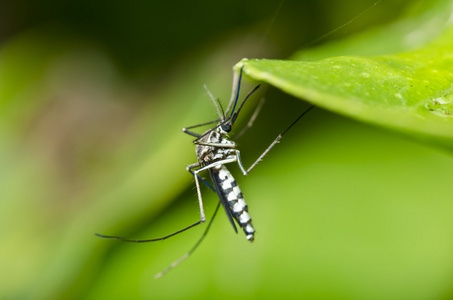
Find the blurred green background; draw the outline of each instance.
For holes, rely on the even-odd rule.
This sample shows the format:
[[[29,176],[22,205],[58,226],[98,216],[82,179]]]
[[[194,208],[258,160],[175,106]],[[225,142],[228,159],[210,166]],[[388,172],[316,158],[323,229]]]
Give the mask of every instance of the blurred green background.
[[[257,233],[254,244],[247,242],[242,231],[237,236],[221,211],[208,237],[192,257],[164,277],[154,281],[153,276],[189,250],[202,233],[206,224],[164,242],[135,244],[97,238],[94,232],[140,239],[163,236],[199,220],[199,213],[193,180],[184,167],[196,161],[192,139],[182,133],[180,128],[215,119],[215,110],[203,88],[204,83],[222,101],[229,99],[233,65],[243,58],[286,58],[307,45],[314,46],[396,20],[412,13],[417,7],[430,6],[434,1],[382,1],[353,22],[313,44],[316,39],[346,23],[371,6],[376,1],[196,1],[45,1],[10,1],[0,6],[0,299],[274,299],[279,296],[288,299],[451,299],[453,295],[453,210],[451,174],[453,163],[450,155],[379,129],[317,109],[305,117],[247,177],[242,176],[234,164],[230,166],[246,197]],[[243,113],[237,132],[247,121],[261,95],[267,102],[254,126],[239,141],[244,164],[248,167],[278,134],[308,105],[270,88],[263,88]],[[209,218],[218,202],[215,194],[204,188],[205,205]],[[254,85],[244,83],[244,91]]]

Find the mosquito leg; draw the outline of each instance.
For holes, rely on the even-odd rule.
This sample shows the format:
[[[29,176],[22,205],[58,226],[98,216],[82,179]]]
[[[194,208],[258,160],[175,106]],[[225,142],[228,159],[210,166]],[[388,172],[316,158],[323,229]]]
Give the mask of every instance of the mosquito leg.
[[[265,98],[261,98],[260,102],[259,103],[249,121],[246,126],[242,129],[240,133],[235,136],[234,139],[235,141],[239,139],[253,124],[265,102]]]
[[[213,191],[216,192],[216,190],[205,180],[200,176],[195,174],[193,171],[189,170],[188,170],[193,176],[197,176],[199,180],[200,180],[209,188]]]
[[[195,125],[183,128],[182,131],[185,133],[195,137],[199,138],[203,135],[200,135],[191,131],[188,130],[194,128],[195,128],[207,125],[214,123],[216,123],[220,121],[220,119],[216,119],[216,120],[211,121],[200,124]]]
[[[201,191],[198,178],[199,178],[198,173],[200,169],[193,171],[195,180],[197,192],[199,202],[200,216],[200,222],[204,222],[206,221],[203,204],[201,193]]]
[[[300,119],[312,109],[316,106],[312,105],[306,110],[292,123],[280,134],[275,138],[275,139],[270,145],[246,171],[244,167],[243,168],[242,162],[240,156],[240,152],[238,149],[236,152],[237,161],[240,168],[244,175],[246,175],[261,161],[274,146],[278,143],[285,133],[289,131]]]
[[[155,279],[162,277],[170,271],[189,257],[198,247],[202,242],[207,235],[212,225],[216,215],[220,207],[221,202],[219,201],[215,210],[205,230],[202,235],[192,248],[185,254],[177,260],[172,263],[165,269],[154,276]],[[193,174],[196,178],[200,179],[214,191],[216,190],[210,186],[207,182],[200,177],[197,173],[207,169],[216,165],[216,164],[209,165],[195,171],[190,171],[193,169],[200,166],[200,163],[196,163],[187,167],[188,171]],[[227,161],[230,162],[232,161]]]
[[[108,236],[95,233],[96,236],[103,238],[121,240],[119,241],[129,242],[142,243],[158,241],[164,240],[171,237],[183,232],[202,223],[202,221],[200,220],[182,229],[170,234],[160,238],[152,239],[145,239],[141,240],[127,239],[121,237],[115,236]]]
[[[200,180],[208,187],[213,191],[216,192],[216,190],[205,180],[202,177],[197,174],[195,174],[192,170],[196,168],[200,167],[201,164],[198,162],[193,164],[192,164],[186,167],[187,171],[191,173],[193,176],[197,176],[199,180]]]
[[[186,169],[186,170],[190,172],[194,175],[193,172],[190,171],[201,166],[202,165],[198,162],[187,166]]]
[[[216,143],[206,142],[199,142],[197,138],[195,141],[194,139],[194,143],[198,145],[202,145],[215,147],[220,148],[235,148],[236,146],[237,145],[229,144]]]
[[[236,160],[243,174],[243,175],[247,175],[248,173],[243,166],[242,161],[240,157],[240,151],[238,150],[236,150]]]
[[[201,192],[198,173],[216,166],[236,161],[237,157],[232,157],[232,158],[221,160],[223,161],[218,161],[193,171],[194,176],[195,180],[198,198],[199,202],[200,214],[200,222],[205,222],[206,220],[205,216],[204,209]],[[188,166],[187,169],[189,171],[194,168],[198,167],[200,165],[199,163],[195,163],[195,164]]]
[[[171,264],[165,269],[154,276],[155,279],[159,278],[166,274],[178,265],[189,257],[198,247],[207,235],[209,231],[221,204],[220,201],[219,201],[215,210],[205,230],[202,235],[192,248],[185,254],[177,260],[175,261]]]
[[[94,234],[97,236],[103,238],[121,240],[119,241],[132,242],[139,243],[152,242],[157,241],[164,240],[178,234],[183,232],[200,224],[206,221],[201,218],[200,221],[198,221],[182,229],[170,234],[163,237],[152,239],[142,239],[138,240],[132,239],[128,239],[116,236],[111,236],[103,235],[96,233]],[[208,183],[199,176],[190,170],[192,169],[200,166],[199,162],[194,164],[187,166],[187,170],[191,173],[197,178],[198,178],[214,191],[215,191]],[[202,215],[204,218],[204,212],[205,211],[201,210]],[[199,190],[198,188],[197,191]]]
[[[114,239],[122,241],[129,242],[141,243],[158,241],[167,239],[168,238],[183,232],[200,224],[205,221],[205,217],[202,202],[200,204],[200,209],[201,217],[200,221],[198,221],[182,229],[163,237],[154,239],[140,239],[142,240],[126,239],[121,237],[115,236],[108,236],[95,233],[96,236],[103,238]],[[199,199],[201,199],[201,196],[197,178],[199,178],[212,189],[213,189],[208,183],[201,178],[195,173],[190,170],[194,168],[201,166],[198,162],[193,164],[188,166],[187,169],[190,172],[195,176],[197,185],[197,190],[199,194]]]

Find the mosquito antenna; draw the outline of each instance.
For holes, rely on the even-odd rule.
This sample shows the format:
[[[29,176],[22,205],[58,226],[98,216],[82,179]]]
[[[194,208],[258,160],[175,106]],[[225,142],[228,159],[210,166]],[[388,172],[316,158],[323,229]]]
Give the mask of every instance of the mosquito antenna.
[[[197,137],[196,141],[200,140],[203,137],[207,135],[211,132],[215,130],[219,127],[225,124],[229,123],[230,127],[233,125],[239,113],[246,101],[260,86],[261,85],[257,85],[247,94],[237,110],[237,112],[233,112],[236,106],[237,100],[236,98],[235,104],[231,113],[229,117],[225,119],[225,118],[221,119],[222,122],[213,128],[210,129],[201,135]],[[219,106],[222,110],[223,115],[225,113],[223,109],[223,107],[220,102],[218,107],[216,103],[216,107],[220,115],[219,108]],[[184,129],[189,129],[195,127],[194,125],[193,127],[188,127]],[[204,124],[215,123],[211,121],[211,122]],[[185,132],[189,133],[187,130],[183,132]],[[241,71],[242,73],[242,69],[241,67]],[[215,104],[215,100],[213,100],[214,102]],[[200,125],[195,125],[198,126]]]
[[[285,1],[286,0],[281,0],[278,5],[278,6],[275,10],[263,34],[262,35],[261,39],[258,44],[258,47],[256,47],[256,50],[260,51],[263,46],[265,41],[268,37],[271,29],[273,27],[278,15],[279,15]]]
[[[221,103],[219,99],[217,99],[217,101],[222,113],[222,121],[225,120],[226,116],[225,117],[225,112]]]
[[[171,264],[165,269],[154,276],[155,279],[159,278],[163,276],[178,265],[188,258],[198,247],[207,235],[210,229],[214,219],[219,209],[220,205],[220,201],[219,201],[211,219],[202,235],[192,248],[185,254],[177,260],[175,261]]]
[[[235,99],[233,96],[235,94],[232,94],[232,99],[231,99],[227,109],[227,112],[231,112],[229,117],[231,117],[233,114],[235,110],[239,96],[242,77],[243,67],[241,67],[238,80],[236,80],[237,78],[236,72],[235,74],[233,87],[238,89],[232,91],[236,91]],[[233,105],[233,107],[230,111],[231,105]],[[232,101],[234,98],[234,102],[232,102]]]
[[[236,112],[233,111],[231,115],[230,118],[232,115],[231,121],[231,125],[233,125],[239,113],[246,101],[260,86],[261,85],[257,85],[248,93],[240,105],[237,111]],[[234,112],[234,115],[233,113]]]
[[[327,37],[342,29],[343,28],[348,26],[370,10],[370,9],[379,4],[382,0],[378,0],[356,16],[349,21],[338,27],[313,40],[301,46],[300,49],[304,49],[308,47],[312,46],[321,41]]]
[[[218,114],[220,118],[221,119],[223,120],[224,119],[223,114],[221,114],[219,107],[219,105],[216,100],[213,96],[211,92],[208,89],[206,85],[204,85],[204,89],[205,89],[208,95],[214,104],[214,105],[216,108]],[[223,112],[223,107],[222,110]]]

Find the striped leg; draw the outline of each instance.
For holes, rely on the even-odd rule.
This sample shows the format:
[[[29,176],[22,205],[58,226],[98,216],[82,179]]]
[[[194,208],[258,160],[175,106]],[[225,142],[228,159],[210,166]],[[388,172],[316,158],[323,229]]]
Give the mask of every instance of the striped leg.
[[[270,145],[246,171],[244,167],[243,168],[242,162],[240,156],[240,151],[236,149],[236,155],[238,164],[243,174],[246,175],[266,156],[269,151],[278,143],[285,133],[289,131],[300,119],[312,109],[316,106],[312,105],[306,110],[292,123],[280,134],[276,137],[276,138]]]

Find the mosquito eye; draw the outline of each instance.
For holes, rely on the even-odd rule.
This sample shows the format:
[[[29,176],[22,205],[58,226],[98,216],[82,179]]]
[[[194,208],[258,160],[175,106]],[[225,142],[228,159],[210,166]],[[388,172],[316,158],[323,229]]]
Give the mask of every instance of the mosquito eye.
[[[224,125],[221,125],[222,130],[226,132],[230,132],[231,130],[231,125],[227,124],[222,124]]]

